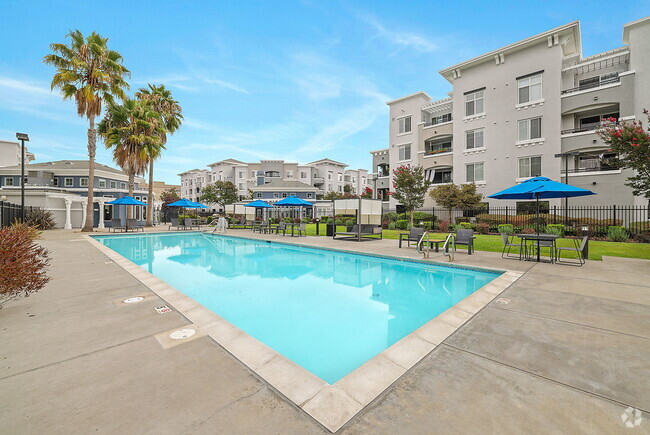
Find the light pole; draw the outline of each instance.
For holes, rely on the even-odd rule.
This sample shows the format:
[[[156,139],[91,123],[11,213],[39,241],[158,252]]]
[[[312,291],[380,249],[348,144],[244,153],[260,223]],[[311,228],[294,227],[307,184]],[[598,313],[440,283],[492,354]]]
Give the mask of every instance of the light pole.
[[[21,223],[25,223],[25,141],[29,141],[28,135],[24,133],[16,133],[16,138],[21,141],[21,195]]]
[[[553,156],[556,158],[564,158],[565,168],[564,173],[565,171],[565,184],[569,185],[569,181],[568,168],[569,157],[573,156],[577,156],[581,153],[574,151],[573,152],[569,152],[556,154]],[[565,213],[568,212],[568,197],[565,197]]]

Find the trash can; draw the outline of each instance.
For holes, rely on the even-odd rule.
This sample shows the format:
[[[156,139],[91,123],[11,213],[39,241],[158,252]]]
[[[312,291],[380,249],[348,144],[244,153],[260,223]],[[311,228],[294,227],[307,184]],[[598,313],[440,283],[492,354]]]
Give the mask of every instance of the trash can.
[[[326,226],[326,236],[332,237],[334,236],[335,228],[335,224],[329,224],[329,222]]]

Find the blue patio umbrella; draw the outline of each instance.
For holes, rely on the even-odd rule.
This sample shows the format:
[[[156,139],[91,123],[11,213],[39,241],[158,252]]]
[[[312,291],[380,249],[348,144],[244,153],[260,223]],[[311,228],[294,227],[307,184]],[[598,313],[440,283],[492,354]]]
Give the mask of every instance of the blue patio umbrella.
[[[141,205],[146,206],[147,204],[141,201],[137,200],[130,196],[124,196],[124,197],[108,202],[105,204],[118,205]]]
[[[294,195],[293,195],[279,201],[274,205],[277,206],[290,206],[309,207],[313,206],[313,204]]]
[[[595,193],[586,189],[581,188],[554,181],[546,177],[535,177],[492,195],[487,198],[502,199],[536,200],[536,210],[537,218],[536,230],[539,235],[539,200],[544,199],[567,198],[594,195]],[[539,245],[537,259],[539,262]]]
[[[187,199],[182,199],[175,202],[171,203],[166,206],[170,207],[174,207],[193,208],[200,208],[204,207],[204,206],[195,202],[191,201]]]
[[[266,208],[272,208],[273,206],[261,200],[256,200],[249,203],[245,204],[244,203],[244,207]]]
[[[197,202],[192,202],[197,206],[199,206],[196,208],[203,208],[205,209],[210,208],[202,204]]]

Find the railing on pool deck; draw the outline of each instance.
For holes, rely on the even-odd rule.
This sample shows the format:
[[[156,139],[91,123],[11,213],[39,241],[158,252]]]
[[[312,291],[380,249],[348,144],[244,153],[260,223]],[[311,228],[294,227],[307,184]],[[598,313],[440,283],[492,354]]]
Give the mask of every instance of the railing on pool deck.
[[[443,251],[448,258],[450,262],[454,262],[455,240],[455,235],[451,232],[447,237],[443,246]],[[451,250],[450,247],[450,242],[451,244]]]
[[[420,238],[416,246],[417,248],[417,252],[423,254],[423,258],[429,258],[430,245],[429,240],[429,232],[425,231]],[[422,248],[422,244],[425,240],[426,237],[426,250],[425,252]]]

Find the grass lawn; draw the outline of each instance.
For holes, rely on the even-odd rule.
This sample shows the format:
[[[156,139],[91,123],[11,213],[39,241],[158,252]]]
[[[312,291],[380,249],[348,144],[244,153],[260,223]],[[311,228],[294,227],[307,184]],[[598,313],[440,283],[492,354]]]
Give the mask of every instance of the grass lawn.
[[[650,259],[650,244],[646,243],[628,243],[601,241],[589,241],[589,259],[601,261],[603,256],[625,257],[630,258]],[[475,249],[479,251],[501,252],[503,247],[502,237],[498,235],[481,235],[477,234],[475,241]],[[398,239],[402,230],[383,230],[383,237],[387,239]],[[574,247],[574,243],[573,239],[559,239],[557,242],[558,246]],[[307,231],[307,235],[316,235],[316,224],[308,224],[306,227]],[[430,237],[444,239],[448,233],[432,233]],[[320,224],[319,232],[322,237],[326,234],[326,224]],[[562,252],[563,257],[572,258],[576,256]],[[345,227],[338,227],[336,231],[345,231]],[[547,252],[547,249],[541,252]]]

